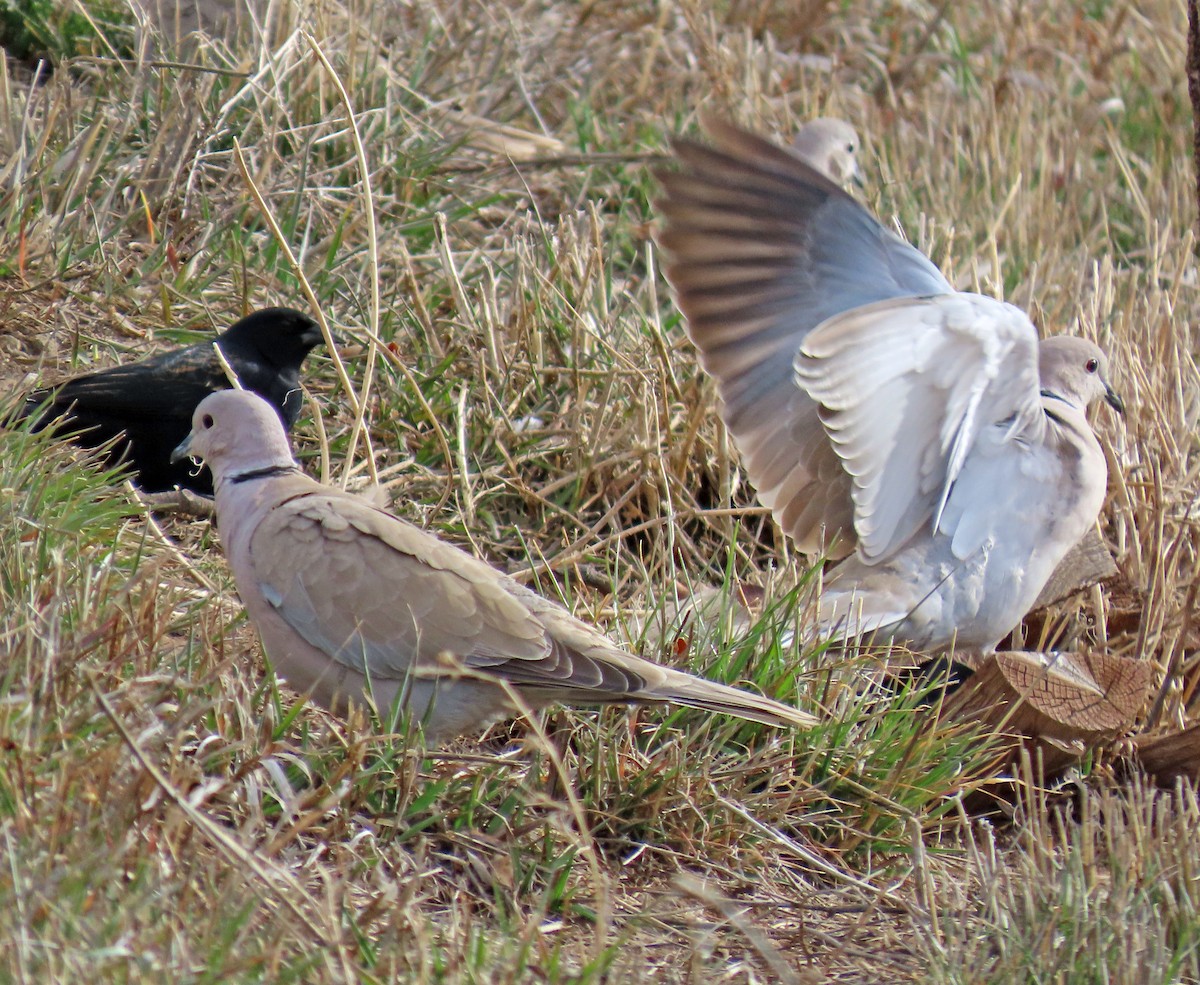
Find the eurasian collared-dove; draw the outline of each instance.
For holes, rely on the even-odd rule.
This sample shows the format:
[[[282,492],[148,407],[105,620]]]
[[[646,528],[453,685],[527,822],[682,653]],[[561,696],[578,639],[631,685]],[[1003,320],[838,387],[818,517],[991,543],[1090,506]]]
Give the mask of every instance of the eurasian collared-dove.
[[[677,703],[722,712],[771,725],[808,727],[814,718],[780,702],[657,665],[623,652],[591,627],[483,562],[347,492],[319,484],[298,470],[277,415],[259,397],[245,391],[227,391],[207,397],[195,411],[192,432],[176,454],[204,459],[215,476],[218,526],[241,598],[275,669],[295,688],[335,711],[370,694],[381,714],[402,706],[423,722],[426,738],[437,740],[484,727],[490,720],[520,710],[506,686],[530,709],[554,703]]]
[[[680,170],[662,175],[665,267],[706,370],[718,380],[725,418],[760,497],[803,552],[849,557],[828,576],[820,622],[825,635],[848,636],[874,632],[924,649],[956,643],[962,648],[992,649],[1024,616],[1061,558],[1096,521],[1106,487],[1106,461],[1084,413],[1097,398],[1122,408],[1105,379],[1107,357],[1088,340],[1060,337],[1041,341],[1025,313],[996,299],[955,291],[926,257],[879,224],[862,206],[790,151],[726,123],[708,123],[716,146],[676,140]]]
[[[842,185],[859,178],[857,155],[860,145],[857,133],[850,124],[840,119],[831,117],[819,117],[806,122],[798,128],[793,138],[792,147],[802,159],[826,176]]]

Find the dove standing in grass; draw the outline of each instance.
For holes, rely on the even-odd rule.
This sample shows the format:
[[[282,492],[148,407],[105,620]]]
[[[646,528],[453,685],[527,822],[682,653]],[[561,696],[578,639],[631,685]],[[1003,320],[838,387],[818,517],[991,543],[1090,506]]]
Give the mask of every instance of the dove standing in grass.
[[[188,462],[171,463],[170,454],[188,433],[194,409],[207,394],[233,386],[213,348],[215,342],[242,386],[267,398],[288,429],[294,424],[302,405],[299,377],[300,366],[312,348],[324,340],[319,325],[305,314],[286,307],[261,309],[242,319],[213,340],[170,351],[129,364],[90,373],[32,393],[11,424],[37,414],[34,431],[56,424],[77,443],[91,449],[118,438],[108,456],[110,463],[126,462],[134,473],[134,481],[145,493],[168,491],[176,485],[206,495],[213,491],[208,471],[195,471]]]
[[[798,128],[793,138],[792,145],[794,151],[811,166],[842,186],[860,179],[857,158],[860,143],[857,133],[850,124],[838,118],[821,117],[807,121]]]
[[[994,649],[1028,611],[1058,563],[1095,523],[1106,489],[1106,463],[1085,411],[1098,399],[1123,409],[1106,380],[1107,360],[1101,349],[1081,338],[1058,337],[1040,341],[1026,313],[996,299],[955,291],[926,256],[880,225],[863,207],[790,151],[729,124],[710,122],[714,147],[679,139],[675,146],[681,169],[662,175],[665,267],[706,370],[717,379],[724,415],[760,497],[802,552],[847,558],[828,575],[821,614],[822,633],[839,638],[872,633],[920,648]]]
[[[292,459],[284,429],[272,409],[253,393],[230,391],[208,396],[196,409],[191,433],[175,454],[203,459],[215,475],[217,523],[239,593],[277,673],[323,706],[338,711],[370,694],[381,713],[402,706],[423,722],[426,738],[439,740],[482,727],[497,717],[553,703],[680,703],[778,726],[809,726],[815,719],[780,702],[665,668],[623,652],[595,630],[483,562],[347,492],[319,484],[302,473]]]

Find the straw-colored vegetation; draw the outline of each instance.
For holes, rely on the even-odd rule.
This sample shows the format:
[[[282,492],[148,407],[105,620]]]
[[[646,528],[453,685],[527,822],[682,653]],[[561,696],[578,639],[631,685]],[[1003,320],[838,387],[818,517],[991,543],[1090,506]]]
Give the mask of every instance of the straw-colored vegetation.
[[[1063,647],[1088,642],[1153,661],[1164,696],[1158,725],[1184,724],[1200,673],[1189,591],[1196,569],[1197,278],[1181,3],[794,3],[320,0],[252,3],[232,22],[177,44],[194,4],[149,21],[122,4],[36,4],[44,38],[0,67],[0,364],[7,391],[197,339],[268,302],[317,309],[357,352],[311,359],[296,450],[315,476],[357,487],[382,482],[396,511],[531,581],[649,655],[795,702],[828,722],[810,734],[788,734],[695,712],[555,712],[538,732],[514,724],[433,754],[314,710],[269,681],[208,522],[146,513],[124,486],[44,435],[0,433],[0,978],[13,981],[412,982],[1164,982],[1200,980],[1199,809],[1190,788],[1163,793],[1093,757],[1053,791],[1018,763],[1017,794],[983,816],[996,747],[963,725],[934,724],[929,695],[873,689],[864,668],[779,644],[782,629],[805,625],[812,578],[752,498],[661,277],[652,238],[655,161],[705,107],[782,137],[813,114],[843,115],[869,136],[863,196],[940,264],[954,282],[1026,304],[1043,328],[1092,336],[1110,351],[1128,417],[1097,416],[1113,473],[1102,524],[1123,580],[1061,607],[1047,624]],[[731,602],[680,632],[663,629],[680,592],[714,588],[727,600],[739,580],[768,590],[748,629]],[[41,49],[58,60],[51,78],[33,85],[28,65]],[[99,33],[55,19],[54,10],[87,15]]]

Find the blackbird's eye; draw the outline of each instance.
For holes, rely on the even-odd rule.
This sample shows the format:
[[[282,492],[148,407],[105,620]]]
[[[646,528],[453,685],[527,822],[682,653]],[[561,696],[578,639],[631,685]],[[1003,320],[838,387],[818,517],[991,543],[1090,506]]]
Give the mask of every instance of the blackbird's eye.
[[[1099,361],[1095,358],[1089,358],[1085,364],[1085,370],[1089,373],[1095,373],[1099,368]]]
[[[208,429],[212,428],[215,422],[211,414],[205,414],[201,420],[201,424],[204,429]]]

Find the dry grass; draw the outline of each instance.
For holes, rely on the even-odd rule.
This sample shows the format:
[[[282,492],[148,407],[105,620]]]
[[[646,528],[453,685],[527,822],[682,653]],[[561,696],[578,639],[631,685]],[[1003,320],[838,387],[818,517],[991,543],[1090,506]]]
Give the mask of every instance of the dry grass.
[[[267,680],[207,524],[171,521],[160,534],[123,488],[40,436],[0,433],[0,652],[0,839],[1,976],[18,981],[728,981],[1163,982],[1200,979],[1194,794],[1156,792],[1091,760],[1062,790],[1043,791],[1027,772],[1009,819],[969,816],[966,799],[997,767],[991,746],[959,726],[930,726],[925,694],[863,692],[859,668],[781,647],[780,629],[804,623],[810,574],[753,500],[660,276],[651,238],[654,160],[707,107],[780,135],[815,113],[842,114],[872,138],[865,197],[939,262],[952,280],[1027,305],[1046,330],[1081,332],[1108,348],[1130,415],[1099,423],[1114,469],[1103,525],[1124,582],[1061,608],[1047,626],[1062,645],[1088,641],[1154,662],[1163,690],[1161,724],[1187,724],[1200,669],[1189,596],[1196,565],[1197,284],[1180,4],[944,5],[677,2],[608,4],[317,1],[253,4],[211,35],[170,42],[136,16],[36,87],[20,65],[0,65],[0,365],[10,389],[194,339],[267,302],[314,306],[361,354],[314,359],[296,445],[314,473],[337,483],[383,482],[398,512],[506,567],[655,656],[823,710],[830,724],[800,737],[693,713],[557,713],[546,721],[555,755],[519,725],[433,755],[306,707]],[[738,580],[765,586],[770,605],[747,629],[732,606],[688,633],[685,656],[664,629],[679,586],[731,593]]]

